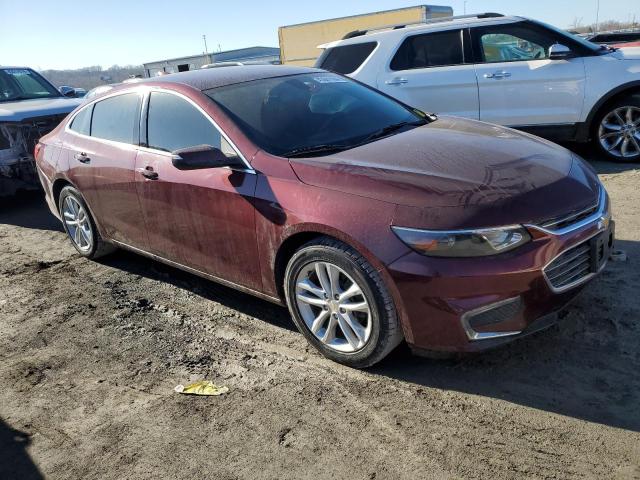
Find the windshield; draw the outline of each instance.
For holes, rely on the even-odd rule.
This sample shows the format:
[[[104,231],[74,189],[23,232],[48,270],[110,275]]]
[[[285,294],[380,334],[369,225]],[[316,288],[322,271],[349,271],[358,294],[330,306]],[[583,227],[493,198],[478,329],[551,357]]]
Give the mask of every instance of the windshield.
[[[321,155],[354,147],[411,126],[426,123],[424,116],[381,94],[358,83],[336,74],[320,72],[258,80],[211,89],[204,92],[231,117],[250,139],[261,148],[272,154],[285,157]]]
[[[24,68],[5,68],[0,70],[0,102],[41,98],[61,97],[61,95],[56,88],[33,70]]]

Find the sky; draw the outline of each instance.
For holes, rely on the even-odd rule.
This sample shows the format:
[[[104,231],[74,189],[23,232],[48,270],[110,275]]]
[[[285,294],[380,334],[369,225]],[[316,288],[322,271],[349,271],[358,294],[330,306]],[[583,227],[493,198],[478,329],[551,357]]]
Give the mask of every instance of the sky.
[[[112,65],[137,65],[155,60],[200,54],[204,51],[202,35],[206,35],[209,50],[223,50],[254,46],[278,46],[278,26],[430,3],[426,1],[378,0],[322,0],[316,1],[294,0],[249,1],[245,0],[127,0],[65,0],[53,2],[49,0],[0,0],[0,64],[27,66],[38,69],[63,69],[99,65],[106,68]],[[466,0],[448,0],[431,4],[452,6],[455,15],[462,14],[465,6],[467,13],[492,12],[529,16],[567,29],[577,19],[587,25],[595,22],[598,0]],[[640,0],[600,0],[600,20],[632,20],[634,15],[640,22]]]

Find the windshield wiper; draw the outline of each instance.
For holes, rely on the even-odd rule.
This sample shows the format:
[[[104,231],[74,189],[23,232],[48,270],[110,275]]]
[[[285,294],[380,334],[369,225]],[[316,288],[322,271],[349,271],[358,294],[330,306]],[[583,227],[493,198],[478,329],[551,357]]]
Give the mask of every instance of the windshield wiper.
[[[329,144],[319,145],[297,148],[282,154],[283,157],[292,158],[299,157],[303,157],[309,155],[324,153],[328,154],[337,152],[345,150],[354,147],[351,145]]]
[[[409,121],[400,122],[395,124],[389,125],[371,134],[364,139],[360,144],[361,145],[370,141],[381,138],[390,134],[404,127],[409,126],[420,126],[429,123],[425,120],[418,120],[420,121],[407,122]]]

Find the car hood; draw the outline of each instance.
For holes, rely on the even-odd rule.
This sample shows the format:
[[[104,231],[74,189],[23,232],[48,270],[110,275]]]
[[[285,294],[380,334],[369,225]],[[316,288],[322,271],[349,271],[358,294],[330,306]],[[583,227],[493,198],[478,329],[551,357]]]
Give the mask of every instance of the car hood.
[[[575,161],[571,152],[543,139],[507,128],[476,121],[442,116],[437,121],[353,149],[323,157],[290,159],[292,167],[303,183],[419,209],[440,208],[439,212],[448,211],[451,223],[460,226],[471,226],[539,222],[591,206],[597,201],[599,180],[590,167],[580,160]],[[440,218],[438,224],[448,223]]]
[[[19,122],[29,118],[33,118],[54,115],[65,114],[74,110],[77,106],[81,104],[81,99],[62,98],[52,98],[23,100],[11,102],[0,102],[0,122]]]
[[[619,49],[612,53],[618,58],[624,60],[640,60],[640,46],[631,46],[619,45],[618,47]]]

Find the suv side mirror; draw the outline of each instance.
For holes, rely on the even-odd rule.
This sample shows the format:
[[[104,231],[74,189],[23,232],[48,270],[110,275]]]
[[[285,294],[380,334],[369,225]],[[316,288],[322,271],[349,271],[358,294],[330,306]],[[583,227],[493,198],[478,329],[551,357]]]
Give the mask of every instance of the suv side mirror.
[[[219,149],[209,145],[200,145],[189,147],[173,151],[172,163],[178,170],[190,170],[214,168],[229,167],[243,167],[242,162],[236,157],[228,157]]]
[[[549,49],[549,60],[557,60],[568,59],[574,57],[573,52],[567,46],[557,43],[552,45]]]
[[[61,86],[60,85],[59,90],[62,95],[66,97],[74,98],[76,95],[75,89],[73,87],[64,85],[66,86]]]

